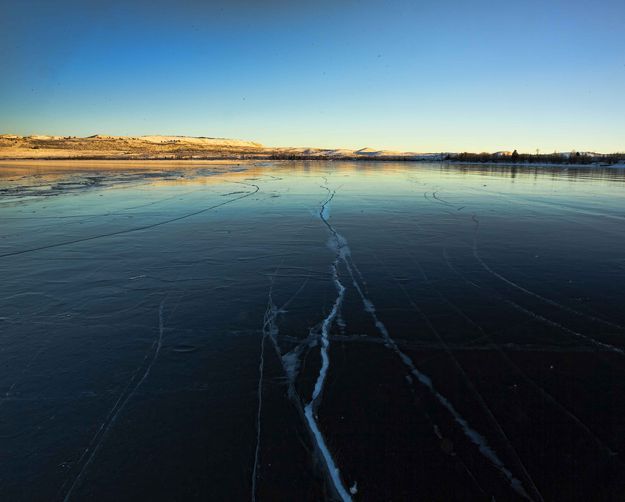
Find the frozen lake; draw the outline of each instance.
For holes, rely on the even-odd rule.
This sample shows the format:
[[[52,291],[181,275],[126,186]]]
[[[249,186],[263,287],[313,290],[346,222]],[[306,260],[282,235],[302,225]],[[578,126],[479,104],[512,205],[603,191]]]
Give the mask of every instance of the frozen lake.
[[[448,165],[433,163],[322,162],[259,162],[237,165],[102,164],[96,169],[0,166],[0,499],[5,500],[424,500],[622,500],[625,496],[625,170],[611,169]]]

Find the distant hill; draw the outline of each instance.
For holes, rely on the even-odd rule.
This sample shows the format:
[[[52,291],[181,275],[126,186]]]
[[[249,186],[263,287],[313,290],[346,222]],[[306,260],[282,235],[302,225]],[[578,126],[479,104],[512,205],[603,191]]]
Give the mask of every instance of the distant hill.
[[[0,159],[62,159],[66,158],[97,159],[228,159],[232,158],[283,159],[362,159],[366,158],[387,159],[427,159],[440,158],[440,154],[425,154],[394,152],[364,148],[358,150],[306,148],[270,148],[256,142],[235,139],[158,135],[131,137],[102,135],[98,134],[87,137],[33,135],[25,137],[3,133],[0,137]]]
[[[221,157],[225,158],[247,154],[256,154],[263,151],[263,146],[257,142],[217,138],[173,136],[149,136],[133,137],[113,136],[97,134],[86,138],[36,135],[25,137],[5,134],[0,136],[0,158],[83,158],[124,159],[143,158],[166,159],[185,158],[199,156]]]
[[[2,134],[0,138],[0,159],[108,159],[112,160],[153,159],[185,160],[192,159],[209,160],[228,159],[341,160],[421,160],[475,163],[499,163],[600,164],[625,164],[625,154],[600,154],[592,152],[567,152],[548,154],[520,154],[515,151],[500,151],[491,153],[422,153],[381,150],[366,147],[357,150],[283,147],[266,147],[257,142],[236,139],[158,135],[131,137],[98,134],[87,137],[37,135],[25,136]]]

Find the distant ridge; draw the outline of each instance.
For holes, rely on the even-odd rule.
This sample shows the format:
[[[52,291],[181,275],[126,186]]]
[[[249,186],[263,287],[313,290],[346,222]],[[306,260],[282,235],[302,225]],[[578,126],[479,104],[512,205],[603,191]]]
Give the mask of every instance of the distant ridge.
[[[0,159],[70,159],[74,158],[89,159],[227,159],[235,158],[276,159],[381,159],[413,160],[440,159],[442,154],[423,154],[396,152],[363,148],[358,150],[310,148],[276,148],[266,147],[257,142],[236,139],[166,135],[124,136],[114,136],[102,134],[96,134],[86,137],[37,135],[25,136],[2,134],[0,138]]]
[[[264,146],[259,143],[234,139],[203,137],[174,136],[156,135],[141,136],[135,137],[113,136],[97,134],[83,139],[90,140],[123,141],[142,141],[154,144],[189,144],[217,146],[261,148]],[[47,138],[52,139],[68,139],[63,137],[41,136],[37,138],[43,139]]]
[[[568,164],[625,165],[625,154],[603,154],[592,152],[565,152],[549,154],[530,154],[504,150],[491,153],[422,153],[382,150],[366,147],[355,150],[296,147],[266,147],[257,142],[237,139],[167,135],[117,136],[98,134],[86,137],[39,135],[22,136],[11,134],[0,134],[0,159],[78,159],[99,160],[218,160],[241,159],[292,160],[386,160],[409,161],[444,161],[470,163],[526,164]]]

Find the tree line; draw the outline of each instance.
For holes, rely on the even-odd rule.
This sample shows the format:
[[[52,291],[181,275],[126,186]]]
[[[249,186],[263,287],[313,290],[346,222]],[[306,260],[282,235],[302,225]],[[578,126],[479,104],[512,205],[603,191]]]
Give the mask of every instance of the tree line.
[[[625,163],[625,153],[599,154],[573,151],[567,154],[558,153],[546,154],[535,153],[537,154],[519,153],[515,149],[511,154],[491,153],[472,153],[466,152],[455,154],[446,154],[445,160],[482,163],[486,162],[499,163],[504,163],[553,164],[563,164],[586,165],[595,163],[613,165],[611,164]]]

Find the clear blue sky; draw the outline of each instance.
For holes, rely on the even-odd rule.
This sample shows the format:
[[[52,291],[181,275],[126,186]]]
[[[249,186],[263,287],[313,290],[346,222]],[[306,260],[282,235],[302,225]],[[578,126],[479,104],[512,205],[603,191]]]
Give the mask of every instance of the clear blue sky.
[[[118,135],[166,134],[229,137],[256,140],[268,145],[346,147],[372,147],[416,151],[473,151],[511,149],[625,151],[625,0],[419,1],[320,0],[303,2],[281,0],[177,1],[0,0],[0,133],[86,135],[98,133]]]

